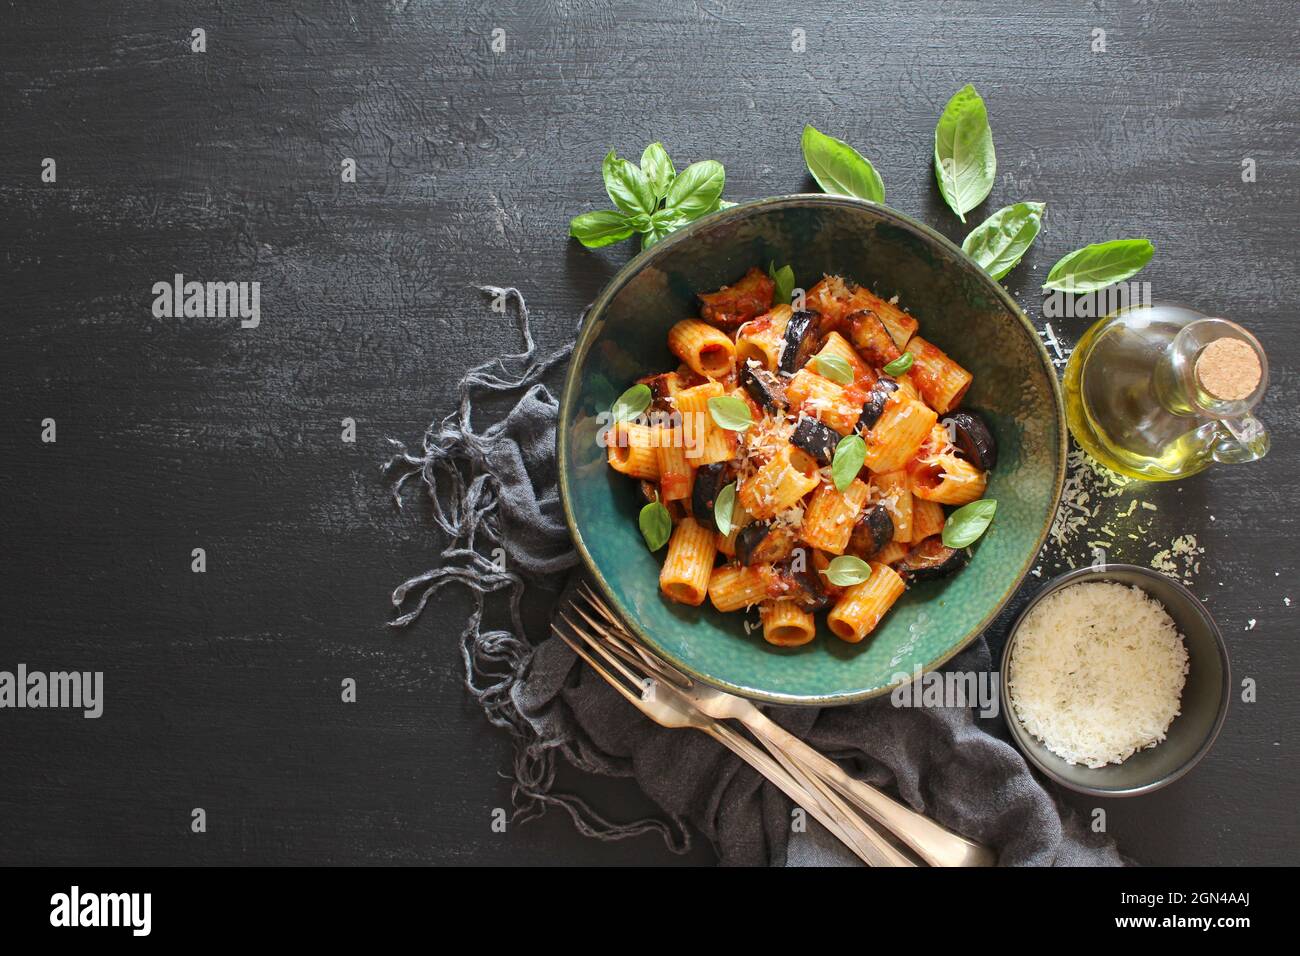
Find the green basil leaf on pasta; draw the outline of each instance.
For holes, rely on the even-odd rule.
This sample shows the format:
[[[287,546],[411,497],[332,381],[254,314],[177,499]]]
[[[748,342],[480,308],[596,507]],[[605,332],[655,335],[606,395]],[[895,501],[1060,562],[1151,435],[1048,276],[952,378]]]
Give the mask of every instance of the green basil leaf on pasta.
[[[808,170],[823,191],[830,194],[844,195],[883,203],[885,194],[883,182],[872,164],[849,144],[820,132],[810,125],[805,125],[801,139],[801,143]]]
[[[588,248],[598,248],[630,238],[635,230],[633,224],[624,213],[612,210],[603,210],[578,215],[571,220],[569,234]]]
[[[787,264],[779,269],[775,269],[775,265],[773,261],[769,265],[768,273],[774,284],[773,305],[790,304],[795,284],[795,277],[792,267]]]
[[[892,376],[898,376],[904,374],[911,368],[914,361],[914,355],[910,352],[904,352],[898,358],[887,364],[883,368],[884,372]]]
[[[838,491],[843,492],[850,486],[859,473],[865,461],[866,447],[864,439],[857,435],[848,435],[839,441],[834,452],[831,468],[833,482]]]
[[[611,412],[614,423],[633,419],[642,414],[649,406],[652,400],[652,391],[646,384],[637,384],[626,390],[616,401],[612,407]]]
[[[985,103],[969,83],[956,93],[947,104],[935,129],[934,166],[941,196],[964,223],[965,214],[985,200],[991,191],[996,176],[996,157]]]
[[[641,510],[639,516],[639,527],[648,548],[652,552],[659,550],[668,542],[672,531],[672,521],[669,512],[660,501],[647,503]]]
[[[992,499],[981,499],[964,506],[951,513],[946,520],[942,533],[943,544],[950,548],[965,548],[981,537],[989,526],[996,510],[996,501]]]
[[[714,422],[721,428],[741,433],[751,426],[753,420],[749,405],[743,400],[737,397],[724,395],[710,398],[707,403],[710,414]]]
[[[1000,280],[1017,265],[1040,232],[1045,204],[1034,202],[1021,202],[1000,209],[969,233],[962,244],[962,249],[970,256],[995,280]]]
[[[718,205],[725,183],[725,171],[721,163],[713,160],[705,160],[690,165],[679,174],[668,189],[664,202],[664,210],[669,214],[689,221],[715,209]]]
[[[663,199],[676,176],[676,170],[662,143],[655,142],[647,146],[641,157],[640,168],[651,188],[657,201]]]
[[[725,536],[730,533],[736,495],[736,485],[733,481],[727,485],[719,492],[714,505],[715,524],[719,532]]]
[[[1069,253],[1054,264],[1042,288],[1072,293],[1088,293],[1127,279],[1139,272],[1153,257],[1154,247],[1147,238],[1114,240],[1087,246]]]
[[[872,573],[870,565],[861,559],[850,555],[838,556],[830,562],[829,566],[821,571],[831,584],[842,587],[853,586],[869,579]]]
[[[602,174],[607,192],[612,202],[621,210],[631,216],[641,213],[649,215],[656,211],[658,200],[648,180],[638,167],[626,160],[619,158],[612,149],[606,156],[602,165]]]
[[[834,382],[845,385],[852,384],[854,379],[853,368],[847,360],[837,355],[817,355],[815,359],[817,374]]]

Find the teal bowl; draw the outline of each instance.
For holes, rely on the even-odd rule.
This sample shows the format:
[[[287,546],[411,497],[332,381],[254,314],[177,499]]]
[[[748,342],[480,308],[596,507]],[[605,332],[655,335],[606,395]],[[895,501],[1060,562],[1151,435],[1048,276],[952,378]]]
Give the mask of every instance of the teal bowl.
[[[594,303],[577,338],[561,401],[558,436],[560,486],[566,518],[576,546],[609,602],[637,635],[683,670],[711,684],[747,697],[785,704],[822,705],[846,703],[884,694],[916,673],[938,667],[974,640],[1013,596],[1047,537],[1065,478],[1066,430],[1058,378],[1038,334],[1008,293],[957,247],[936,232],[886,207],[845,197],[812,194],[747,202],[693,222],[637,256],[617,274]],[[597,436],[612,402],[639,377],[678,366],[665,341],[673,323],[696,314],[696,294],[736,280],[752,265],[792,264],[798,284],[808,288],[825,273],[843,275],[898,301],[920,321],[920,332],[975,375],[964,406],[981,412],[994,432],[1000,455],[985,496],[998,499],[996,518],[960,574],[910,588],[867,640],[853,646],[834,637],[821,619],[818,639],[799,648],[777,648],[744,631],[745,616],[673,604],[662,597],[657,586],[662,555],[648,553],[637,525],[642,500],[636,482],[610,470]]]

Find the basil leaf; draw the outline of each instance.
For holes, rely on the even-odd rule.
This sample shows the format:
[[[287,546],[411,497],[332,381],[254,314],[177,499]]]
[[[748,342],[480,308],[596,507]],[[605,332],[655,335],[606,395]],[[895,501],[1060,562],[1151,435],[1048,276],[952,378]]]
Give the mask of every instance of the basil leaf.
[[[656,141],[645,148],[641,158],[640,167],[642,172],[653,191],[656,201],[663,199],[676,176],[675,167],[662,144]]]
[[[971,544],[983,534],[990,524],[996,509],[996,501],[992,499],[981,499],[964,506],[951,513],[946,520],[942,533],[942,543],[949,548],[963,548]]]
[[[911,368],[914,361],[914,355],[910,352],[903,352],[900,356],[883,367],[884,372],[892,376],[898,376],[904,374]]]
[[[689,220],[697,218],[705,213],[713,210],[718,203],[725,184],[725,172],[722,164],[712,160],[705,160],[690,165],[677,176],[666,193],[664,210],[674,216]]]
[[[801,143],[808,170],[823,191],[832,194],[844,195],[883,203],[885,194],[882,180],[872,164],[850,145],[820,132],[810,125],[805,125]]]
[[[1049,272],[1042,288],[1074,293],[1088,293],[1127,279],[1139,272],[1150,260],[1154,253],[1154,247],[1147,238],[1114,240],[1087,246],[1070,253],[1058,260]]]
[[[970,256],[995,280],[1000,280],[1018,264],[1040,231],[1045,203],[1021,202],[1000,209],[969,233],[962,244],[962,249]]]
[[[935,129],[934,165],[940,193],[964,224],[966,212],[977,206],[987,198],[995,181],[996,157],[984,101],[969,83],[956,93],[948,102]]]
[[[872,573],[870,565],[861,559],[853,556],[846,555],[837,557],[831,561],[828,567],[820,572],[827,577],[830,583],[837,586],[846,587],[858,584],[869,579]]]
[[[831,469],[834,485],[838,491],[843,492],[850,486],[859,473],[865,461],[866,447],[864,439],[855,434],[843,437],[837,444],[832,461]]]
[[[611,412],[614,422],[619,422],[636,418],[648,408],[652,399],[651,389],[646,384],[638,384],[629,388],[619,397],[611,408]]]
[[[602,165],[602,172],[607,192],[612,202],[620,209],[631,216],[641,213],[652,214],[658,206],[658,201],[648,180],[638,167],[624,159],[618,158],[612,149],[606,156]]]
[[[658,501],[647,503],[640,511],[638,521],[639,527],[647,546],[651,552],[657,551],[667,543],[672,533],[672,522],[670,514],[664,505]]]
[[[774,261],[769,264],[768,274],[775,284],[773,299],[773,304],[790,304],[795,284],[795,277],[792,267],[788,264],[776,270]]]
[[[732,482],[725,486],[719,493],[715,501],[714,510],[715,524],[719,532],[725,536],[730,534],[736,494],[736,483]]]
[[[650,217],[645,227],[642,231],[642,249],[648,248],[664,238],[672,232],[686,224],[687,220],[667,214],[666,210],[660,210]]]
[[[752,423],[752,417],[749,405],[742,399],[732,396],[718,396],[709,399],[707,405],[713,421],[721,428],[733,431],[744,432]]]
[[[848,361],[838,355],[815,355],[816,372],[823,377],[840,384],[852,384],[854,379],[853,368]]]
[[[627,239],[633,234],[634,228],[628,217],[621,212],[612,210],[603,210],[578,215],[571,220],[569,235],[577,239],[587,248],[598,248]]]

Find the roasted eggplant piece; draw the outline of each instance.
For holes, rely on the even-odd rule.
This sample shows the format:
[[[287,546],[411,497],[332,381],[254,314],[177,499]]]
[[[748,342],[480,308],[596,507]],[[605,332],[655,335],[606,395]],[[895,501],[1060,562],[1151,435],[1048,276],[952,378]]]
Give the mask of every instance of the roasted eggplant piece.
[[[806,553],[799,569],[795,570],[792,561],[784,562],[778,569],[782,579],[790,584],[790,590],[785,593],[784,597],[796,601],[800,608],[810,613],[824,609],[833,603],[834,599],[828,592],[823,582],[823,577],[811,566],[809,557]]]
[[[639,379],[637,384],[645,384],[650,388],[652,397],[650,410],[663,413],[671,413],[674,409],[672,398],[674,389],[680,387],[677,383],[677,377],[675,372],[667,372]]]
[[[783,374],[792,375],[799,369],[803,367],[815,352],[820,341],[820,314],[810,311],[795,312],[787,322],[783,337],[778,369]]]
[[[997,462],[997,446],[989,428],[979,416],[971,412],[960,411],[951,413],[941,418],[941,423],[950,430],[956,447],[962,456],[977,468],[987,471],[993,469]]]
[[[787,527],[779,527],[771,520],[754,522],[744,527],[737,535],[735,542],[736,559],[741,565],[760,564],[774,564],[787,558],[794,548],[795,540],[793,533]]]
[[[794,446],[808,454],[821,466],[828,466],[832,461],[836,447],[841,438],[839,434],[818,420],[804,417],[796,426],[790,440]]]
[[[756,267],[751,267],[743,278],[729,286],[724,286],[716,292],[698,295],[701,305],[700,315],[705,321],[727,330],[733,330],[751,319],[768,311],[772,306],[772,298],[775,291],[775,283],[765,272]]]
[[[641,480],[639,484],[642,495],[647,502],[661,501],[658,484],[651,481]],[[676,500],[662,502],[667,510],[674,526],[685,516],[683,502]]]
[[[894,378],[882,377],[871,388],[864,403],[858,423],[859,429],[869,429],[874,426],[881,416],[890,397],[899,387]]]
[[[892,567],[907,581],[920,581],[933,579],[955,572],[965,565],[969,559],[969,551],[965,549],[954,549],[944,545],[940,536],[936,535],[927,538],[912,548],[905,557],[896,562]]]
[[[692,514],[697,522],[709,528],[714,527],[714,510],[717,496],[729,481],[729,471],[727,463],[720,462],[702,465],[696,470],[691,498]]]
[[[894,538],[895,528],[891,514],[885,505],[878,504],[864,510],[853,530],[847,551],[865,560],[875,555]]]
[[[784,408],[786,401],[784,385],[778,376],[765,369],[750,366],[747,364],[742,367],[740,378],[741,382],[748,393],[759,406],[770,412],[779,412]]]
[[[848,315],[846,320],[850,325],[851,340],[862,357],[873,367],[882,367],[897,359],[901,353],[883,322],[874,312],[867,310],[859,310]]]

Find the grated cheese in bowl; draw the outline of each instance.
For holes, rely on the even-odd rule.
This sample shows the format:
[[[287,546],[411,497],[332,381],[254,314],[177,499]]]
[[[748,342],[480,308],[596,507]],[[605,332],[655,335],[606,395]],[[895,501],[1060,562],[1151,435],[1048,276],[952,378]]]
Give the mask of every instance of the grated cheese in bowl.
[[[1139,588],[1111,582],[1086,582],[1069,586],[1044,598],[1029,614],[1017,630],[1008,668],[1008,693],[1015,715],[1026,729],[1066,762],[1096,768],[1123,761],[1139,750],[1163,742],[1169,726],[1180,711],[1181,696],[1188,670],[1188,656],[1182,637],[1164,606]]]

